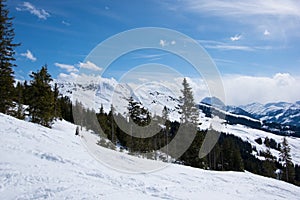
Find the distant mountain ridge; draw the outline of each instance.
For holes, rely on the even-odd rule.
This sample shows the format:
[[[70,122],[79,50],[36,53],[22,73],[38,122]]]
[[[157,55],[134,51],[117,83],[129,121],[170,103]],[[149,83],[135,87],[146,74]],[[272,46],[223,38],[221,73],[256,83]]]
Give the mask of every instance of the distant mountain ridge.
[[[255,118],[271,123],[273,122],[286,125],[298,126],[299,128],[300,124],[300,100],[295,103],[280,102],[276,103],[268,103],[264,105],[263,104],[255,103],[250,104],[240,107],[243,109],[255,117]]]
[[[227,106],[219,99],[215,97],[205,97],[201,102],[209,105],[213,105],[218,108],[230,113],[240,115],[246,116],[266,122],[271,123],[276,123],[286,125],[296,126],[300,127],[300,100],[294,103],[282,102],[266,103],[268,104],[253,103],[245,105],[237,106]]]

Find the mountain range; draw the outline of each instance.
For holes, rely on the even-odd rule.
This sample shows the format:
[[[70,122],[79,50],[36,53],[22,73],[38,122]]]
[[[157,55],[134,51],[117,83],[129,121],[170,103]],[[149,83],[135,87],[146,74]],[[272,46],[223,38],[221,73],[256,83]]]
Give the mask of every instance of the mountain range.
[[[74,80],[56,80],[62,94],[70,97],[73,102],[77,100],[82,102],[84,106],[98,111],[102,104],[105,111],[108,112],[112,103],[115,108],[116,112],[123,114],[127,113],[127,107],[128,103],[127,99],[131,96],[137,101],[141,102],[152,114],[160,115],[164,106],[166,106],[169,111],[170,120],[179,121],[180,117],[178,113],[179,109],[179,101],[178,96],[169,89],[163,85],[158,83],[153,83],[139,87],[135,90],[129,85],[125,83],[118,83],[115,79],[111,78],[111,79],[99,77],[81,77]],[[211,112],[212,109],[226,116],[227,123],[247,125],[256,128],[261,128],[277,133],[293,134],[300,131],[300,101],[293,103],[282,102],[268,103],[267,104],[253,103],[247,105],[233,106],[225,105],[221,100],[216,97],[206,97],[198,103],[198,107],[208,118],[209,116],[207,111]]]

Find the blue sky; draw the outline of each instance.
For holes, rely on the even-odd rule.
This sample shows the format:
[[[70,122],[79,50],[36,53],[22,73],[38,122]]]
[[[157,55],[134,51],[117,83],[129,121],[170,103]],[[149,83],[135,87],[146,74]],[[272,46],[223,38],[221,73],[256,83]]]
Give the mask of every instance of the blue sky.
[[[283,86],[290,85],[287,89],[292,90],[294,84],[299,85],[300,69],[300,2],[296,0],[288,0],[284,1],[274,0],[257,1],[251,0],[244,1],[198,0],[175,1],[137,0],[130,1],[114,0],[89,0],[85,1],[75,0],[60,1],[56,0],[47,1],[35,0],[26,1],[11,0],[7,2],[11,16],[15,17],[14,24],[16,36],[14,41],[23,43],[17,49],[16,62],[18,66],[15,70],[17,79],[28,79],[29,71],[35,71],[46,63],[54,79],[61,74],[77,73],[80,67],[102,67],[84,62],[86,57],[99,43],[112,36],[126,30],[143,27],[161,27],[176,30],[198,41],[210,55],[216,64],[224,80],[225,86],[233,84],[228,81],[242,79],[241,83],[254,80],[262,85],[266,81],[273,81],[270,85],[279,83]],[[107,75],[118,78],[122,73],[135,65],[154,61],[159,63],[171,65],[186,76],[192,77],[194,73],[189,67],[183,67],[186,63],[165,52],[157,50],[135,51],[118,60]],[[300,98],[298,94],[294,92],[291,96],[276,99],[272,96],[256,100],[262,102],[266,102],[278,100],[294,101]],[[250,98],[237,101],[229,93],[229,103],[235,104],[251,102],[255,100]],[[232,89],[243,91],[243,88],[233,88],[229,86],[228,91]],[[260,85],[250,85],[250,89],[254,89]],[[283,91],[276,90],[279,96]],[[261,77],[262,83],[256,80]]]

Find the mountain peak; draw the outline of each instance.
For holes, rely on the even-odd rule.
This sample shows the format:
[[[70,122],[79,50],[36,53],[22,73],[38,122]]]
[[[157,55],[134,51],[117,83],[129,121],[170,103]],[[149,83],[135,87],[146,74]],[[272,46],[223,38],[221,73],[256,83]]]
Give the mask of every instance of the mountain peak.
[[[206,98],[202,99],[200,103],[201,103],[213,106],[220,109],[224,110],[226,107],[226,106],[219,98],[215,97],[204,97]]]

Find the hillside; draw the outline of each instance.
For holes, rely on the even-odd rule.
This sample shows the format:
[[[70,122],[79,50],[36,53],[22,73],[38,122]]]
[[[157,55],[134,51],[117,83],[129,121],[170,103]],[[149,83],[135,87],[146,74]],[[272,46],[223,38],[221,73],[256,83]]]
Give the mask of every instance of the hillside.
[[[134,157],[121,153],[96,146],[98,155],[113,162],[117,162],[119,166],[135,166],[142,170],[146,166],[159,167],[160,169],[150,173],[122,173],[104,165],[94,159],[84,147],[85,141],[93,143],[95,137],[90,132],[82,131],[83,138],[75,136],[75,125],[62,121],[55,122],[52,130],[36,124],[18,120],[12,117],[0,114],[0,134],[1,138],[0,145],[0,199],[198,199],[202,198],[219,199],[298,199],[300,192],[299,187],[280,181],[255,175],[247,172],[219,172],[209,171],[171,164],[163,168],[164,164],[160,162],[147,160]]]

